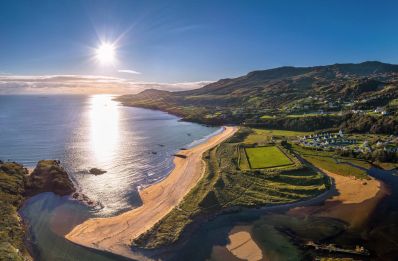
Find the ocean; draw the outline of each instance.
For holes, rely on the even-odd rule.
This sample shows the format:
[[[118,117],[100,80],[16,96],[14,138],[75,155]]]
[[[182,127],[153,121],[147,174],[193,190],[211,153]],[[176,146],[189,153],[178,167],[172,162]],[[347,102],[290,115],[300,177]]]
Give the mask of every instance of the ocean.
[[[182,121],[177,117],[163,112],[123,106],[110,95],[55,95],[49,96],[29,95],[0,96],[0,159],[16,161],[32,169],[40,159],[59,159],[75,183],[79,192],[83,193],[91,199],[100,203],[102,207],[93,209],[83,205],[66,197],[60,197],[50,193],[43,193],[28,200],[20,212],[30,227],[30,240],[33,244],[33,248],[39,260],[111,260],[115,258],[76,246],[64,240],[63,235],[74,225],[89,217],[104,217],[118,214],[141,204],[138,194],[138,188],[152,184],[164,178],[173,168],[172,155],[182,148],[193,146],[205,138],[221,130],[220,129]],[[104,174],[96,176],[83,172],[94,167],[108,171]]]

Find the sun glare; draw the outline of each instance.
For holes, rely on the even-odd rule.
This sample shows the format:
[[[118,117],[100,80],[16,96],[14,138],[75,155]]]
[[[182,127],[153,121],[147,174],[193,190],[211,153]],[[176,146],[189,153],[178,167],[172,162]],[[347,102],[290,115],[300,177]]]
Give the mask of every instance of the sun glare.
[[[102,43],[96,50],[96,57],[98,61],[102,64],[106,65],[113,64],[115,60],[115,48],[114,44],[110,43]]]
[[[119,110],[116,102],[111,99],[114,98],[110,95],[95,95],[90,98],[90,105],[91,109],[89,114],[90,126],[90,138],[92,153],[95,158],[98,162],[98,164],[108,162],[112,159],[116,152],[118,147],[119,135]]]

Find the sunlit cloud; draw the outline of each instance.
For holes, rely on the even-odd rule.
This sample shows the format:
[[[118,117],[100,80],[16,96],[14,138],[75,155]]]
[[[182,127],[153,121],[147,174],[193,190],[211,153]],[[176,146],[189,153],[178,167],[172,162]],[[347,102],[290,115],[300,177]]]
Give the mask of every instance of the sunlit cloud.
[[[142,74],[140,72],[133,70],[125,69],[121,69],[117,71],[121,73],[136,74]]]
[[[38,76],[20,75],[0,75],[0,94],[83,94],[94,93],[125,94],[132,94],[140,92],[144,90],[153,88],[161,90],[176,91],[181,91],[199,88],[212,82],[210,81],[187,82],[173,83],[145,82],[138,82],[116,77],[89,75],[42,75]]]

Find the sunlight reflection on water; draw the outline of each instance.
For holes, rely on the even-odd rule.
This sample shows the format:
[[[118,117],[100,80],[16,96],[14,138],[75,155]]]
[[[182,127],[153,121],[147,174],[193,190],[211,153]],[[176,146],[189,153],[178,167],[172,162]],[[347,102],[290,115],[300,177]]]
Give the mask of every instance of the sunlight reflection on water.
[[[114,95],[56,95],[54,96],[0,96],[0,117],[3,124],[0,124],[0,159],[10,159],[24,164],[29,167],[33,167],[39,159],[59,159],[74,180],[80,192],[85,194],[94,201],[100,201],[105,207],[95,215],[104,216],[116,214],[136,206],[140,203],[137,191],[137,186],[150,184],[163,178],[173,167],[172,156],[177,150],[219,129],[181,121],[176,117],[162,112],[124,106],[114,100]],[[96,176],[84,172],[93,167],[108,171],[104,174]]]
[[[119,112],[118,103],[112,100],[112,95],[96,95],[90,97],[89,103],[90,109],[89,113],[90,137],[90,148],[97,162],[98,163],[112,159],[112,156],[116,154],[119,146]]]
[[[66,241],[61,235],[73,225],[90,216],[107,216],[117,214],[140,204],[136,188],[140,185],[148,185],[161,179],[173,168],[172,155],[180,148],[195,144],[194,140],[199,140],[219,129],[181,121],[176,117],[163,112],[122,106],[112,95],[102,95],[80,96],[75,95],[37,96],[0,96],[0,159],[10,159],[32,167],[41,159],[59,159],[75,182],[79,190],[94,200],[99,201],[104,205],[104,209],[94,212],[66,197],[61,198],[51,193],[44,193],[30,199],[21,210],[33,236],[35,245],[39,249],[41,260],[115,260],[114,257],[106,258],[103,253],[96,254]],[[105,174],[97,176],[80,172],[95,167],[107,170]]]

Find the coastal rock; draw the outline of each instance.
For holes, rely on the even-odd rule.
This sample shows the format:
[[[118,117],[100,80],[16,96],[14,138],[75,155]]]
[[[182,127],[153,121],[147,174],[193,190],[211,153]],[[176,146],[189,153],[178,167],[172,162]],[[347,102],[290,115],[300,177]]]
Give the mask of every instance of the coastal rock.
[[[182,154],[173,154],[173,156],[185,159],[187,158],[187,156]]]
[[[96,209],[101,209],[104,207],[102,203],[101,202],[90,199],[88,196],[80,192],[75,192],[74,194],[73,192],[72,198],[82,203],[91,208]]]
[[[108,171],[103,170],[99,168],[92,168],[88,170],[86,169],[81,170],[76,173],[83,174],[91,174],[97,176],[97,175],[101,175],[107,172]]]
[[[97,168],[91,168],[89,171],[90,174],[97,175],[101,175],[107,172],[107,171]]]
[[[33,171],[26,179],[25,190],[26,196],[33,196],[40,193],[45,192],[52,192],[58,195],[63,196],[72,194],[75,190],[74,186],[67,173],[61,165],[58,160],[40,160]]]

